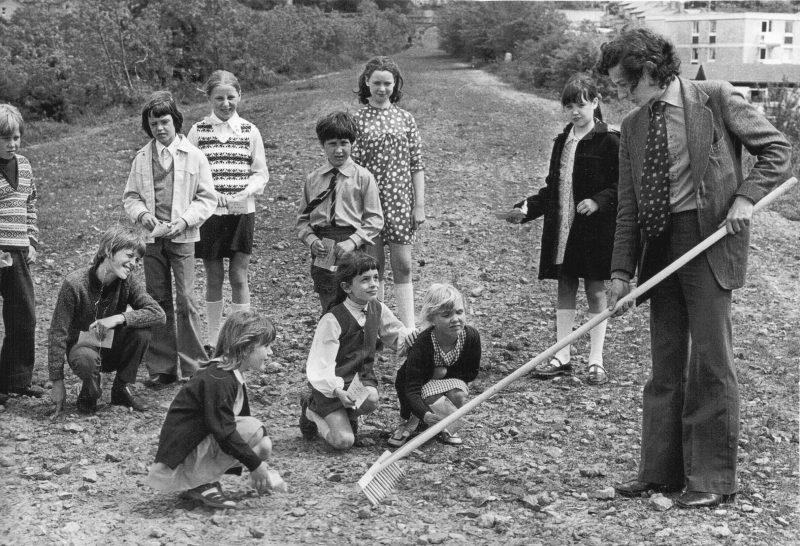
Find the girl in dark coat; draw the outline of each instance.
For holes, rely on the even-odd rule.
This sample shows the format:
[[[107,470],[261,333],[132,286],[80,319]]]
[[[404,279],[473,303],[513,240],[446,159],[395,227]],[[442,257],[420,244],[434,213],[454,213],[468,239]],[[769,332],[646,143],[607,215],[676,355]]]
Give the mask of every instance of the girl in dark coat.
[[[469,392],[468,385],[477,377],[481,355],[481,343],[478,331],[466,324],[466,313],[463,296],[451,284],[433,284],[426,293],[421,312],[423,324],[427,326],[416,338],[405,362],[398,371],[395,383],[403,422],[394,432],[388,441],[389,446],[400,447],[415,433],[420,422],[430,426],[442,419],[442,415],[431,407],[444,396],[456,407],[464,406]],[[439,439],[446,444],[457,445],[463,443],[457,432],[446,429],[439,434]]]
[[[605,281],[609,278],[615,227],[618,166],[619,133],[595,117],[600,98],[594,82],[585,76],[575,75],[568,81],[562,93],[561,101],[569,122],[562,133],[555,138],[546,185],[534,195],[516,204],[507,215],[508,221],[515,223],[530,221],[544,215],[539,279],[558,279],[557,340],[572,333],[576,311],[576,297],[580,278],[584,279],[590,318],[606,310]],[[591,385],[608,382],[602,355],[607,320],[591,330],[588,381]],[[541,363],[534,371],[534,377],[545,378],[571,373],[570,346],[565,346],[550,361]]]
[[[161,492],[181,491],[180,497],[198,501],[211,508],[236,509],[236,503],[222,492],[219,480],[225,473],[240,473],[243,465],[250,471],[250,484],[260,492],[270,489],[285,491],[285,484],[277,473],[264,462],[271,457],[272,444],[261,421],[251,415],[244,375],[247,370],[259,370],[271,352],[270,345],[276,336],[273,323],[252,310],[232,312],[220,331],[215,356],[184,385],[171,404],[161,430],[155,463],[151,466],[147,480],[149,486]]]

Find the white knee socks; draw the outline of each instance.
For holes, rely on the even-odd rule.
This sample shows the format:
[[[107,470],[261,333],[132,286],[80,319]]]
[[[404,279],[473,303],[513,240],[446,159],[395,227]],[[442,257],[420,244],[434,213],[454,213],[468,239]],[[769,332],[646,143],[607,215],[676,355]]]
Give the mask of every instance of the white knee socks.
[[[559,341],[572,333],[576,313],[576,309],[557,309],[556,314],[557,337],[557,341]],[[570,345],[568,345],[556,352],[555,357],[563,364],[570,362]]]
[[[415,317],[414,306],[413,287],[412,283],[402,283],[394,285],[394,292],[399,318],[407,328],[411,329],[415,328]]]
[[[594,364],[603,364],[603,350],[604,342],[608,320],[606,319],[593,328],[590,332],[590,354],[588,360],[589,365]],[[590,320],[600,314],[598,313],[587,313]]]
[[[310,409],[306,407],[306,417],[310,420],[316,424],[318,433],[326,442],[331,443],[330,438],[330,428],[328,424],[325,419]]]
[[[221,326],[221,322],[223,311],[223,300],[218,301],[206,301],[206,310],[208,330],[208,344],[215,347],[216,345]]]

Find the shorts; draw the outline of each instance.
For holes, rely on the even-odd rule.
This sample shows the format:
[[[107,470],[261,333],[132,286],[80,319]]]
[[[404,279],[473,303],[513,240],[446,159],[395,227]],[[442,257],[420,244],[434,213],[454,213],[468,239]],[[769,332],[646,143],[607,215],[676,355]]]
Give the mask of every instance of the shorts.
[[[252,254],[254,234],[254,222],[255,212],[241,215],[213,215],[200,226],[200,241],[195,243],[195,257],[206,260],[213,260],[233,257],[235,253]]]

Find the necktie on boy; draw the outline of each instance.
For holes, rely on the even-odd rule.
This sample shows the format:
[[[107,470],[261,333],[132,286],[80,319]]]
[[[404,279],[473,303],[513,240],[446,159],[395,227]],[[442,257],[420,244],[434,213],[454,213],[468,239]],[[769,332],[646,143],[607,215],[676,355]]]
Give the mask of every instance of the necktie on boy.
[[[338,169],[334,168],[331,172],[332,175],[329,186],[330,198],[330,220],[331,226],[336,226],[335,214],[336,198],[336,181],[339,173]]]
[[[335,195],[335,185],[337,176],[340,172],[335,168],[331,171],[329,171],[332,175],[329,186],[308,203],[302,212],[303,215],[308,214],[316,208],[332,193],[331,202],[331,220],[333,218]]]
[[[161,151],[160,155],[160,159],[162,167],[166,170],[170,170],[172,163],[172,156],[169,150],[165,146]]]
[[[669,222],[669,163],[668,140],[666,121],[664,113],[666,103],[662,101],[656,101],[652,106],[651,116],[645,148],[645,158],[641,185],[640,208],[639,219],[647,239],[651,240],[657,238],[667,229]]]

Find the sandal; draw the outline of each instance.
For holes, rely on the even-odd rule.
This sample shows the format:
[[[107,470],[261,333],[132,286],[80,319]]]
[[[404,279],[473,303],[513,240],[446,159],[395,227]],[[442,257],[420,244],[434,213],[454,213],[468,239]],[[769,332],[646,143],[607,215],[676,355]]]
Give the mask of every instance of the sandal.
[[[229,499],[223,495],[219,482],[205,484],[183,492],[179,496],[183,499],[187,499],[199,501],[203,504],[212,508],[223,509],[236,509],[237,505],[234,501]]]
[[[572,373],[572,365],[568,363],[562,363],[557,357],[553,357],[546,363],[541,363],[534,368],[532,372],[532,375],[537,378],[549,378],[561,375],[567,375]]]
[[[391,436],[387,441],[387,444],[391,447],[397,448],[402,446],[413,436],[414,432],[406,427],[406,423],[403,423],[395,430]]]
[[[602,385],[610,381],[603,365],[598,363],[589,364],[588,371],[587,383],[594,386]]]
[[[441,442],[450,445],[459,445],[463,444],[462,438],[456,433],[451,433],[446,430],[439,433],[438,438]]]

